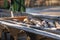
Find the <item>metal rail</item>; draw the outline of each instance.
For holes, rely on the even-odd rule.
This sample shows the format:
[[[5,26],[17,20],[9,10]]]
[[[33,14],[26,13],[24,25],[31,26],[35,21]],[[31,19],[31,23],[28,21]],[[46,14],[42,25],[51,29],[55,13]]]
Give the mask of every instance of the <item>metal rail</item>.
[[[49,37],[60,40],[60,35],[59,34],[55,34],[53,33],[40,30],[28,27],[15,24],[3,21],[0,21],[0,24],[8,25],[7,26],[12,28],[21,29],[25,31],[30,32],[36,34],[45,36]]]

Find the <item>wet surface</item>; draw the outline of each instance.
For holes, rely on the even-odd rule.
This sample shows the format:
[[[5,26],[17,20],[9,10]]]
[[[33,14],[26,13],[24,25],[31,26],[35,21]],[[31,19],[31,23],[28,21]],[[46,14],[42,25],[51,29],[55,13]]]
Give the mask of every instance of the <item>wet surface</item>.
[[[26,8],[26,12],[34,13],[41,12],[60,12],[60,7],[37,7],[39,8],[35,7],[37,8]]]
[[[37,7],[39,8],[36,7],[34,8],[26,8],[26,13],[33,15],[38,15],[38,16],[42,14],[42,15],[46,15],[55,16],[60,16],[60,7]],[[2,8],[2,11],[0,8],[0,16],[3,16],[1,15],[5,16],[5,15],[10,17],[10,13],[7,9],[7,13],[5,9],[4,12]],[[21,15],[21,13],[16,13],[18,14],[14,13],[15,17],[17,15]]]
[[[60,7],[46,7],[42,8],[29,8],[31,9],[27,8],[26,12],[32,15],[37,15],[38,16],[42,14],[43,15],[55,16],[60,16]]]

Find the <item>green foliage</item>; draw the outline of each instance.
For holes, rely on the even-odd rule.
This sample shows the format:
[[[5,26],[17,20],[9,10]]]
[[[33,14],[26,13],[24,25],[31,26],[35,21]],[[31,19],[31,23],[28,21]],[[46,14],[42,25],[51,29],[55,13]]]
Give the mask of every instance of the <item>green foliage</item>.
[[[8,6],[8,0],[4,0],[4,8],[7,8]]]
[[[25,0],[21,0],[21,12],[25,12]]]
[[[25,12],[25,4],[24,6],[25,2],[24,0],[13,0],[12,2],[14,3],[11,3],[11,10],[15,12],[17,11],[21,12]]]

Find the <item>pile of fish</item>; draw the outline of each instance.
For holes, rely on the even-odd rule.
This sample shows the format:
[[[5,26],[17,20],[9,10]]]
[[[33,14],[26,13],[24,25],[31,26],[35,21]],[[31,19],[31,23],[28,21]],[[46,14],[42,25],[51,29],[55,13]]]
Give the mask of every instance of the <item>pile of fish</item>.
[[[44,19],[46,20],[42,19],[32,18],[33,17],[30,18],[26,16],[27,17],[22,16],[20,17],[15,17],[17,18],[13,17],[15,18],[4,18],[8,20],[3,20],[11,23],[14,23],[28,27],[39,29],[47,29],[50,30],[48,29],[53,30],[60,29],[59,26],[60,28],[60,23],[58,22],[53,21],[55,20]],[[24,18],[23,19],[23,17],[24,17]]]
[[[9,13],[6,13],[6,12],[3,13],[2,12],[0,14],[2,14],[0,16],[2,15],[2,17],[0,18],[1,21],[2,19],[9,19],[9,20],[12,20],[16,22],[16,21],[19,22],[20,21],[20,23],[23,23],[21,25],[28,26],[28,27],[37,28],[37,29],[54,29],[55,30],[55,29],[60,29],[60,18],[57,17],[51,17],[51,16],[49,17],[44,15],[42,16],[42,15],[35,16],[34,18],[32,14],[28,14],[28,13],[22,13],[23,16],[21,16],[21,13],[14,13],[14,15],[15,17],[11,18],[10,17],[4,18],[3,17],[5,15],[5,16],[12,16],[10,15],[10,11],[8,11]],[[25,17],[22,19],[22,18],[24,15],[27,15],[28,17]],[[20,17],[18,17],[18,14]],[[29,15],[29,16],[28,15]],[[32,15],[32,16],[31,16]],[[1,18],[2,18],[2,19]],[[22,19],[22,20],[21,20]],[[57,19],[58,19],[58,20]],[[56,21],[57,20],[57,21]]]
[[[50,29],[55,30],[56,29],[56,25],[55,21],[46,19],[45,20],[41,19],[31,18],[29,19],[24,19],[24,22],[29,24],[31,26],[29,27],[40,29]],[[58,24],[59,26],[59,23]]]

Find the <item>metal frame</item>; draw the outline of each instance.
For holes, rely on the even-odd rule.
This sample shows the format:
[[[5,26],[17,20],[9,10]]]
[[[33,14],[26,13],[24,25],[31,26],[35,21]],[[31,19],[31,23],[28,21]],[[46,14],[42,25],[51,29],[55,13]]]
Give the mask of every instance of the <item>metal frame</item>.
[[[59,34],[55,34],[50,32],[48,32],[41,30],[36,29],[28,27],[15,24],[7,22],[1,21],[0,20],[0,24],[2,24],[7,25],[7,26],[12,28],[21,29],[25,31],[30,32],[36,34],[45,36],[49,37],[60,40],[60,35]]]

